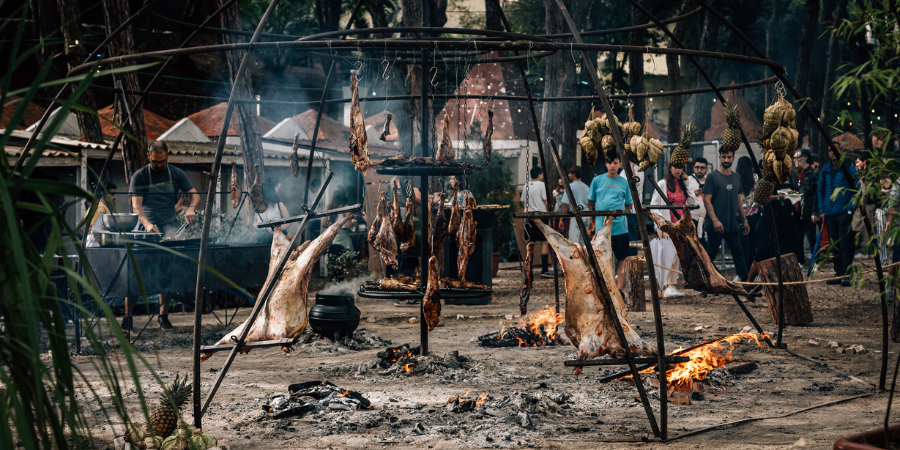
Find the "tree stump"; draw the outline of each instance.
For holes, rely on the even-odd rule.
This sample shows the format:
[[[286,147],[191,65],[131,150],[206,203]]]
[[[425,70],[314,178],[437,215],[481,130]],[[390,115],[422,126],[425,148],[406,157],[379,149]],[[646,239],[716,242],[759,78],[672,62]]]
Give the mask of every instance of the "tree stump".
[[[809,324],[814,322],[807,290],[804,284],[784,285],[784,309],[785,323],[792,326]],[[790,282],[803,281],[796,256],[792,253],[782,255],[782,274],[784,282]],[[762,282],[777,283],[776,261],[774,257],[757,263],[759,270],[759,275]],[[773,323],[778,324],[778,285],[764,285],[763,291],[773,317]]]
[[[625,275],[626,279],[624,287],[625,299],[627,303],[632,311],[646,311],[646,306],[644,286],[644,261],[637,256],[630,256],[625,259]]]

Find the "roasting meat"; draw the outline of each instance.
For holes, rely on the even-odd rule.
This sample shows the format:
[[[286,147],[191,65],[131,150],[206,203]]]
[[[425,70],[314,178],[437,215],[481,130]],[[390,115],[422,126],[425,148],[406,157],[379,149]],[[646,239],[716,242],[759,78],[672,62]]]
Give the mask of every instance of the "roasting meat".
[[[418,282],[410,277],[405,277],[401,276],[396,278],[390,277],[383,278],[378,282],[380,289],[388,290],[415,291],[418,287]]]
[[[492,121],[493,117],[493,111],[489,110],[488,113],[488,125],[485,133],[484,152],[484,156],[483,161],[484,165],[488,165],[490,161],[492,149],[492,143],[493,125]]]
[[[485,286],[481,285],[471,282],[464,280],[460,280],[452,278],[445,278],[440,279],[441,286],[446,288],[463,289],[476,289],[489,290],[492,288]]]
[[[459,188],[457,185],[450,203],[451,205],[451,211],[448,228],[448,232],[451,239],[451,242],[456,241],[462,217],[462,215],[458,204]]]
[[[415,201],[413,196],[409,196],[406,201],[406,215],[403,226],[404,231],[401,240],[400,249],[401,253],[406,253],[414,246],[416,241],[415,230],[413,219],[418,212],[416,206]]]
[[[385,122],[382,133],[380,136],[380,140],[385,141],[386,141],[387,136],[391,134],[390,131],[390,127],[392,118],[392,114],[391,113],[387,113]]]
[[[268,300],[252,325],[245,322],[219,340],[215,345],[234,344],[233,337],[239,337],[245,327],[252,326],[244,342],[266,341],[289,338],[298,339],[308,323],[307,308],[307,293],[310,277],[314,264],[328,249],[341,227],[353,217],[349,216],[337,221],[313,241],[308,241],[291,251],[290,242],[279,227],[275,227],[270,256],[269,272],[266,284],[275,283]],[[291,252],[280,279],[274,280],[273,275],[280,259],[285,252]],[[201,353],[201,360],[207,360],[214,352]],[[286,346],[282,349],[286,354],[292,350]]]
[[[290,168],[292,173],[295,178],[299,176],[299,159],[298,155],[299,141],[299,133],[296,133],[294,139],[292,147],[292,152],[290,158]]]
[[[253,170],[254,174],[254,181],[250,188],[249,193],[251,204],[256,212],[260,214],[264,213],[268,208],[264,199],[262,183],[260,179],[260,170],[259,165],[255,165]]]
[[[380,223],[379,229],[372,244],[375,249],[379,252],[385,265],[396,265],[398,262],[396,258],[398,247],[397,240],[391,224],[390,214],[386,211],[382,210],[382,219]],[[381,201],[386,205],[386,200],[383,191],[381,197]]]
[[[606,282],[608,290],[604,293],[593,282],[586,249],[581,245],[570,241],[554,230],[540,221],[533,221],[541,229],[556,254],[564,273],[566,289],[565,331],[570,340],[577,348],[576,359],[588,359],[607,354],[614,358],[623,358],[625,354],[624,345],[617,336],[614,320],[618,319],[626,336],[627,344],[635,355],[651,356],[656,353],[641,340],[626,320],[608,311],[603,296],[610,296],[609,290],[616,290],[615,282]],[[611,255],[611,251],[599,250],[603,255]],[[574,374],[581,374],[581,368],[577,368]]]
[[[437,269],[439,274],[442,274],[442,266],[444,262],[444,243],[449,236],[446,217],[443,210],[444,193],[435,194],[435,200],[426,204],[428,209],[426,212],[429,216],[429,243],[431,246],[431,253],[437,257]],[[430,214],[433,210],[435,215]]]
[[[436,256],[431,256],[428,265],[428,280],[425,294],[422,303],[423,310],[426,324],[428,325],[429,331],[433,331],[440,322],[441,305],[438,268],[437,260]]]
[[[350,129],[351,129],[349,146],[352,162],[357,171],[365,175],[366,170],[372,165],[369,157],[368,142],[363,115],[360,107],[357,74],[351,74],[351,90]]]
[[[399,243],[404,239],[406,230],[401,216],[401,211],[398,193],[398,188],[395,184],[392,188],[393,196],[393,206],[389,215],[392,228],[395,236]]]
[[[528,242],[527,247],[526,255],[523,267],[524,279],[520,292],[520,299],[519,304],[520,312],[523,316],[527,314],[527,305],[529,301],[533,280],[533,272],[532,268],[533,262],[533,250],[535,243],[533,242]]]
[[[455,155],[450,136],[450,126],[449,115],[445,114],[443,121],[443,128],[441,141],[436,155],[435,160],[439,162],[451,162],[455,160]]]
[[[477,222],[475,222],[473,217],[475,202],[475,198],[468,195],[466,209],[463,215],[457,237],[457,244],[459,248],[458,261],[457,259],[458,269],[458,278],[464,281],[469,258],[475,252],[476,228]]]
[[[651,217],[659,228],[671,238],[682,267],[685,282],[687,286],[701,293],[704,297],[709,293],[732,295],[747,295],[746,291],[741,287],[727,280],[716,270],[709,257],[697,238],[697,232],[690,213],[687,209],[678,222],[674,224],[654,213],[649,213]]]
[[[375,217],[373,218],[372,222],[369,226],[368,231],[368,242],[374,246],[375,244],[375,239],[377,234],[380,229],[380,226],[384,216],[383,216],[386,205],[386,199],[385,195],[381,192],[380,200],[376,207]]]
[[[237,208],[239,205],[242,196],[240,183],[239,182],[237,173],[236,164],[232,161],[232,172],[230,182],[230,197],[233,208]]]

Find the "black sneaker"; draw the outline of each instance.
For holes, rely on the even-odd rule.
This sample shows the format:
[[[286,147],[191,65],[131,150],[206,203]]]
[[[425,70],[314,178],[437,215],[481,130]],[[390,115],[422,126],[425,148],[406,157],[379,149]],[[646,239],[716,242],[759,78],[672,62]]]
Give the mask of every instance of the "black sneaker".
[[[540,274],[541,277],[546,278],[554,278],[555,276],[553,272],[548,270],[546,271],[542,271]]]
[[[173,326],[168,319],[168,315],[162,315],[162,314],[158,316],[157,321],[161,329],[171,329],[174,327]]]
[[[122,330],[132,330],[133,328],[133,317],[131,316],[124,316],[122,319],[121,326],[120,326]]]
[[[842,287],[848,287],[852,286],[852,283],[850,279],[848,278],[843,278],[840,283]]]
[[[827,286],[828,285],[835,285],[840,284],[842,283],[841,279],[830,279],[826,281]]]

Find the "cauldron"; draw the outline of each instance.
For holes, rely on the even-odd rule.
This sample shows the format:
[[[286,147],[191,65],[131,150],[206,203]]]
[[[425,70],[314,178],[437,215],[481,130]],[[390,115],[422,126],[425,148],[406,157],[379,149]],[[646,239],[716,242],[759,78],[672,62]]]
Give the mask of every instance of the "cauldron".
[[[361,312],[354,304],[354,297],[351,293],[331,294],[316,293],[316,302],[309,312],[309,323],[314,331],[327,338],[334,339],[336,334],[340,337],[347,336],[357,329],[360,321]]]

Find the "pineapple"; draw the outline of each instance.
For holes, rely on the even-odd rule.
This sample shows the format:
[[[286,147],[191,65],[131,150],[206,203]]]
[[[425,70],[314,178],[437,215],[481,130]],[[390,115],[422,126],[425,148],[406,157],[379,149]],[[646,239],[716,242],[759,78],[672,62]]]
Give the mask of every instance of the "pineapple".
[[[151,418],[151,424],[153,431],[157,436],[166,437],[170,436],[177,427],[179,422],[180,410],[191,394],[192,390],[192,385],[187,383],[187,376],[181,377],[177,376],[167,391],[174,401],[175,409],[165,393],[161,396],[159,406],[152,411]]]
[[[769,178],[768,173],[765,177],[758,182],[754,190],[754,199],[759,205],[764,206],[770,202],[771,196],[774,190],[774,186],[773,182]]]
[[[727,128],[724,133],[723,142],[723,146],[727,151],[736,152],[740,146],[741,142],[740,115],[740,111],[736,105],[726,106],[726,116]]]
[[[673,166],[682,168],[688,163],[690,147],[693,140],[699,131],[696,125],[691,123],[686,125],[682,129],[682,138],[678,145],[672,152],[670,163]]]

